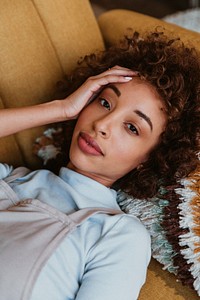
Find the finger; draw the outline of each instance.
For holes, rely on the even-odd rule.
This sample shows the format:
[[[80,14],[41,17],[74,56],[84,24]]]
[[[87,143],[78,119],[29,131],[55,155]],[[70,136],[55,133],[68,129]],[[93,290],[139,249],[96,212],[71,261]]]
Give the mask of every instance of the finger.
[[[102,78],[102,81],[98,83],[97,84],[91,91],[90,96],[88,95],[89,98],[88,99],[86,105],[90,104],[93,100],[95,100],[102,91],[106,85],[110,84],[111,83],[121,83],[128,82],[132,80],[132,77],[126,76],[116,76],[108,75],[106,79],[106,77]]]
[[[127,74],[124,75],[110,74],[109,73],[101,77],[92,77],[88,78],[87,83],[89,85],[91,85],[91,90],[95,89],[96,91],[96,87],[100,87],[108,84],[111,83],[127,82],[131,80],[132,80],[133,76],[127,76]]]
[[[130,76],[138,76],[139,74],[139,72],[131,70],[127,68],[118,68],[113,67],[113,68],[107,70],[95,76],[92,77],[100,78],[105,76],[108,75]]]
[[[118,75],[108,74],[101,77],[93,76],[95,77],[89,77],[86,81],[74,94],[75,97],[75,94],[77,99],[81,99],[81,103],[86,103],[83,105],[86,105],[95,99],[104,87],[105,86],[111,83],[123,83],[128,82],[132,80],[132,76],[126,76]]]
[[[103,87],[111,83],[123,83],[128,82],[132,80],[132,76],[126,76],[109,74],[108,75],[98,78],[94,77],[90,77],[87,81],[84,88],[88,98],[87,104],[90,103],[101,91]]]

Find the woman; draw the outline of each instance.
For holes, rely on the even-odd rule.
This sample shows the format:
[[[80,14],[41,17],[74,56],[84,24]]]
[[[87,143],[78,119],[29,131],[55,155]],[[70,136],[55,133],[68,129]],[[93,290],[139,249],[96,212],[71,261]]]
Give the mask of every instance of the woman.
[[[66,214],[88,207],[119,209],[114,188],[122,188],[136,197],[149,197],[156,193],[160,179],[165,183],[186,175],[196,167],[198,161],[196,155],[198,149],[199,113],[199,86],[200,64],[199,58],[195,51],[181,45],[175,45],[176,41],[169,41],[163,34],[154,33],[141,40],[135,32],[132,38],[127,38],[125,44],[119,48],[112,48],[99,56],[92,56],[85,58],[86,66],[78,69],[70,79],[71,90],[68,98],[32,107],[1,111],[1,136],[39,125],[73,119],[78,116],[71,143],[67,168],[61,168],[59,176],[45,170],[35,171],[9,184],[20,199],[36,198]],[[88,219],[60,244],[44,266],[35,282],[30,299],[81,299],[137,299],[141,287],[145,281],[146,271],[150,258],[150,241],[149,236],[142,224],[134,217],[127,215],[110,216],[99,214]],[[9,177],[10,168],[6,172]]]

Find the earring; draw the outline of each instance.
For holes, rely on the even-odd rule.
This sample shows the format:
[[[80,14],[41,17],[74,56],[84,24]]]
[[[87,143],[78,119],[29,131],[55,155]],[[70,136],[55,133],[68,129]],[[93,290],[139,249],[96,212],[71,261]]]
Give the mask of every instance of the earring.
[[[136,168],[137,171],[141,170],[143,166],[143,164],[139,164]]]

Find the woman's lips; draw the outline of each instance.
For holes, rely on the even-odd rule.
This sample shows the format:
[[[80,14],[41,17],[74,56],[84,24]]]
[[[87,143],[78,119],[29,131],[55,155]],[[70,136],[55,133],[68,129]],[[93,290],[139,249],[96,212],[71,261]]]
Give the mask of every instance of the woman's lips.
[[[79,147],[84,153],[89,154],[96,156],[103,155],[103,153],[101,149],[94,139],[87,134],[88,133],[81,132],[79,135],[78,139],[78,143]]]

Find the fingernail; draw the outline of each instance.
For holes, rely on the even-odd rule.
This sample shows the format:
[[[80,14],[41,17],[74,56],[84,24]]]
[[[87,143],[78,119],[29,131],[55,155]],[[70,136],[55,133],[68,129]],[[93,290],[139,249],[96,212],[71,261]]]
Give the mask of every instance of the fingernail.
[[[132,80],[132,77],[126,76],[123,78],[128,81]]]

